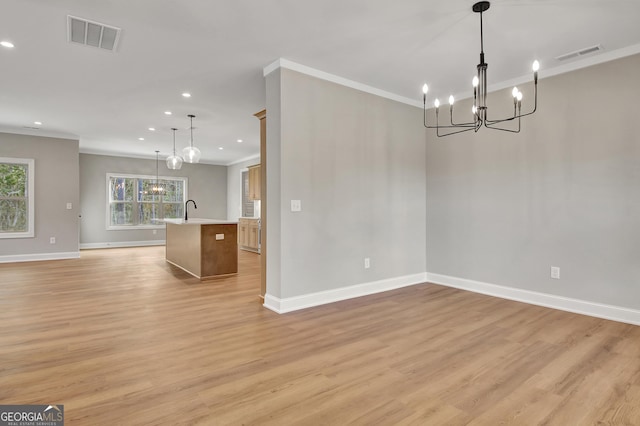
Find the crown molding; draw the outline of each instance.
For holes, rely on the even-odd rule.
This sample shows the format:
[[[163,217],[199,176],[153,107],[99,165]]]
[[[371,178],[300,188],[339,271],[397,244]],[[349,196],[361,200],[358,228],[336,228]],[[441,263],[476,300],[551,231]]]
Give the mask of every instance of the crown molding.
[[[408,98],[367,85],[332,74],[322,71],[282,58],[281,58],[266,66],[263,70],[263,75],[266,76],[276,70],[282,68],[291,70],[320,79],[374,95],[392,100],[409,105],[422,108],[422,103],[414,99]]]

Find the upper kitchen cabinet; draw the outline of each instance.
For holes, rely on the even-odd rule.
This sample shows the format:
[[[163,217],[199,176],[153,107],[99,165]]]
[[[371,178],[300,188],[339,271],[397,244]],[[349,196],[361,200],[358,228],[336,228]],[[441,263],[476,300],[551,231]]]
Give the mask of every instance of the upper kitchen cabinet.
[[[249,200],[261,200],[261,168],[260,164],[257,165],[251,166],[248,168],[249,178],[249,184],[248,186],[249,192],[248,196]]]

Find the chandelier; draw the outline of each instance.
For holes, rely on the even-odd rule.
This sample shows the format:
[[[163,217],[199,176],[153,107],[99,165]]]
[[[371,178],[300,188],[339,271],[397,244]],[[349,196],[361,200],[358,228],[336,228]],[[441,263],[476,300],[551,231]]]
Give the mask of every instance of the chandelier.
[[[436,120],[435,125],[429,125],[427,121],[427,115],[426,98],[428,90],[428,84],[423,85],[423,120],[425,128],[435,128],[438,138],[472,130],[476,133],[484,124],[486,128],[516,133],[520,132],[520,122],[521,118],[535,113],[537,108],[537,88],[539,64],[537,60],[533,62],[534,96],[534,103],[533,108],[530,112],[522,113],[522,102],[523,96],[516,86],[512,89],[513,103],[513,115],[499,119],[490,119],[488,114],[487,97],[487,64],[484,57],[482,13],[489,9],[490,1],[481,1],[474,4],[472,8],[473,12],[480,14],[480,41],[481,47],[480,62],[477,66],[477,75],[472,79],[473,92],[472,121],[459,123],[454,122],[453,116],[454,112],[454,96],[449,96],[449,106],[450,124],[439,124],[440,101],[435,99],[434,104]],[[501,126],[510,124],[512,122],[510,126],[506,127]]]
[[[153,195],[163,195],[166,189],[166,187],[165,183],[161,182],[159,178],[159,167],[158,163],[159,159],[159,152],[160,151],[156,150],[156,178],[154,182],[152,183],[150,193]]]

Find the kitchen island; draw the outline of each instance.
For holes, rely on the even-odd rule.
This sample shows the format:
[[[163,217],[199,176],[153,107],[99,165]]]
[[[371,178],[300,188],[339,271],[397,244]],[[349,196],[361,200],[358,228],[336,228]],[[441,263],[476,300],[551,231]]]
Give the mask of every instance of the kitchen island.
[[[238,273],[237,222],[211,219],[193,218],[186,221],[182,219],[169,219],[163,220],[166,224],[166,261],[184,270],[199,279],[205,279]]]

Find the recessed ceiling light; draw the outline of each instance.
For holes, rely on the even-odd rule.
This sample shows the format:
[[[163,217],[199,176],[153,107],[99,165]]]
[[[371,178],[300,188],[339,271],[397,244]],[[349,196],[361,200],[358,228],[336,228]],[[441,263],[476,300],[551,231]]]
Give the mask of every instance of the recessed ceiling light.
[[[1,45],[4,47],[9,48],[13,48],[14,46],[14,44],[8,41],[1,41],[0,44]]]
[[[225,149],[222,147],[217,148],[220,150],[221,150]]]
[[[150,131],[154,131],[157,130],[153,127],[149,127],[148,130]]]
[[[164,114],[167,115],[172,115],[172,112],[170,111],[165,111]]]
[[[237,139],[238,144],[239,143],[242,143],[244,141],[241,139]]]
[[[183,92],[185,93],[182,93],[182,96],[186,98],[192,97],[191,96],[191,94],[187,92]]]
[[[142,141],[146,140],[142,137],[139,137],[138,140]]]
[[[42,122],[38,121],[34,121],[34,124],[37,125],[42,125]]]

